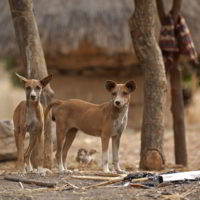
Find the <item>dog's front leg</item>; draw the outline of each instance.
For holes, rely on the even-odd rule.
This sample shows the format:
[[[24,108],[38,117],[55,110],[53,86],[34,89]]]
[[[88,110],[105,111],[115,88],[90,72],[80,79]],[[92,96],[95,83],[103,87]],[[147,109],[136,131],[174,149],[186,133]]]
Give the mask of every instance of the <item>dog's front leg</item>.
[[[118,134],[112,137],[112,149],[113,163],[114,169],[115,169],[117,173],[123,173],[126,171],[121,170],[119,163],[119,149],[121,134]]]
[[[109,173],[108,161],[109,155],[108,157],[108,152],[109,140],[110,138],[105,137],[101,137],[102,149],[102,163],[103,171],[107,173],[108,171]]]
[[[16,132],[15,130],[15,140],[17,148],[17,169],[20,173],[24,173],[25,171],[24,156],[24,145],[25,135],[25,131],[23,132]]]
[[[29,145],[26,151],[25,156],[25,162],[27,166],[26,166],[27,168],[27,172],[31,172],[33,170],[32,167],[30,159],[32,153],[37,141],[37,134],[35,133],[30,133]]]

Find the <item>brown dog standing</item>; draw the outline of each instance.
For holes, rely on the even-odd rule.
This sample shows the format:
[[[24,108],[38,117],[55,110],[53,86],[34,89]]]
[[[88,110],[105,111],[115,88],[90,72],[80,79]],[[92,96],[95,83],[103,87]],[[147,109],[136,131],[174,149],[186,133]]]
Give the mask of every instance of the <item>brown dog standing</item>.
[[[110,80],[105,83],[106,89],[111,93],[112,99],[111,101],[99,105],[76,99],[73,99],[65,101],[56,101],[50,104],[47,108],[45,112],[45,119],[46,119],[50,110],[52,109],[52,117],[56,122],[57,149],[56,156],[60,172],[67,170],[66,158],[67,158],[68,151],[75,137],[78,130],[82,131],[89,135],[101,137],[102,149],[102,163],[104,172],[109,172],[108,163],[108,147],[110,138],[112,137],[112,146],[113,164],[115,169],[118,173],[122,172],[119,165],[119,157],[118,155],[121,135],[125,128],[127,124],[129,103],[130,99],[130,95],[136,88],[135,81],[129,81],[124,84],[118,84],[115,82]]]
[[[40,102],[40,98],[43,88],[48,84],[52,77],[52,75],[50,75],[41,80],[27,79],[17,74],[16,75],[24,82],[25,86],[26,100],[19,103],[14,112],[13,120],[14,124],[14,128],[15,140],[17,148],[17,167],[20,172],[25,172],[25,163],[27,172],[32,171],[32,166],[30,160],[31,154],[35,146],[36,142],[41,143],[41,138],[43,133],[44,127],[44,115],[43,108]],[[38,157],[39,161],[38,170],[39,173],[44,173],[43,165],[42,160],[42,151],[38,151],[39,153]],[[24,143],[26,132],[30,132],[30,139],[29,146],[24,154]]]

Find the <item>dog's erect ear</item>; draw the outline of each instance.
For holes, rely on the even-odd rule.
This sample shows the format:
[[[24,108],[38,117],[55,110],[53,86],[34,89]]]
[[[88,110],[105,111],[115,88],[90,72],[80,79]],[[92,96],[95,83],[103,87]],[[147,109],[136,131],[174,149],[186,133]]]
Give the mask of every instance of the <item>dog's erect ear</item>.
[[[22,76],[17,73],[16,72],[16,76],[21,80],[25,82],[26,82],[29,80],[27,79],[26,78]]]
[[[115,82],[111,80],[107,80],[105,84],[105,87],[109,92],[116,87],[116,82]]]
[[[41,80],[40,81],[41,84],[44,88],[51,80],[53,75],[51,74]]]
[[[125,83],[125,85],[128,89],[128,90],[130,93],[134,91],[136,89],[136,85],[134,81],[132,80],[128,81]]]

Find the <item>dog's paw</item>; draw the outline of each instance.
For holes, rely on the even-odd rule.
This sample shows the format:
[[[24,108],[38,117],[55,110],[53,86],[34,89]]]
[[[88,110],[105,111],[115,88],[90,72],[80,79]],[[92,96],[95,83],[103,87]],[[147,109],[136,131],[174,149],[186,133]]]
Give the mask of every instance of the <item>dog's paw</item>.
[[[33,170],[32,166],[31,165],[27,165],[26,168],[27,173],[31,173]]]
[[[103,167],[103,172],[105,173],[109,173],[110,171],[108,167]]]
[[[128,173],[124,170],[119,169],[115,169],[116,173],[119,174],[126,174]]]
[[[24,176],[27,174],[25,167],[22,167],[18,168],[16,172],[13,173],[15,173],[19,176],[23,177]]]
[[[21,177],[24,177],[27,173],[25,169],[23,170],[17,171],[17,175]]]

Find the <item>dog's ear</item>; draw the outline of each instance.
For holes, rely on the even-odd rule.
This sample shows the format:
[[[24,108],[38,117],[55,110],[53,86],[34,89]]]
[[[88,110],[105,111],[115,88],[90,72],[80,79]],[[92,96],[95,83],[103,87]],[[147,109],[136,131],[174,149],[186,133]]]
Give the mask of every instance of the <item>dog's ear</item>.
[[[115,81],[108,80],[107,82],[106,80],[105,87],[109,92],[114,88],[115,88],[117,84],[116,85]]]
[[[21,80],[26,83],[28,80],[27,78],[26,80],[26,78],[22,76],[17,73],[15,73],[17,77]]]
[[[128,90],[130,93],[134,91],[136,89],[136,85],[134,81],[132,80],[128,81],[125,83],[125,85],[128,89]]]
[[[41,84],[44,88],[51,80],[53,75],[51,74],[41,80],[40,81]]]

